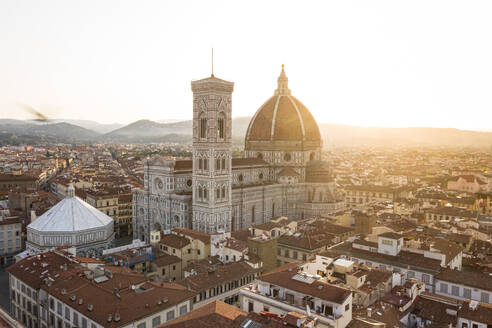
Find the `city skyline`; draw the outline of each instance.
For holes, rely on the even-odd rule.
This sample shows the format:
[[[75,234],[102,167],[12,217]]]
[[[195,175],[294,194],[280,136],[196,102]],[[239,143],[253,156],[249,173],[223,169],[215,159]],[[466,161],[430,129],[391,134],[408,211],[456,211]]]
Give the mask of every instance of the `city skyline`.
[[[492,24],[487,18],[491,5],[483,1],[464,7],[458,2],[432,2],[423,7],[390,2],[312,3],[300,8],[289,2],[234,6],[225,2],[175,4],[152,2],[137,5],[131,2],[107,2],[90,6],[51,0],[49,7],[31,1],[21,4],[8,0],[0,5],[0,26],[9,32],[4,41],[5,50],[0,55],[1,88],[0,103],[3,118],[26,119],[33,118],[18,104],[27,104],[53,118],[94,120],[98,122],[127,124],[140,119],[161,120],[190,120],[192,114],[190,81],[209,76],[211,72],[210,48],[215,48],[215,76],[236,82],[233,100],[233,117],[251,116],[274,91],[281,64],[285,65],[293,95],[302,100],[319,122],[375,127],[446,127],[476,130],[490,130],[492,100],[487,96],[492,84],[490,80],[492,46],[484,41]]]

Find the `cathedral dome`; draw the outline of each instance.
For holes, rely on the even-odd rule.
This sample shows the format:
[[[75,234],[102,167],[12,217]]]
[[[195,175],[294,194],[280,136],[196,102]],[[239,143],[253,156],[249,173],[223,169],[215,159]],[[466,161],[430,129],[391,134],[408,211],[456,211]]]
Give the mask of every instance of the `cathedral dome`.
[[[333,181],[331,166],[327,162],[319,160],[312,160],[308,162],[306,169],[306,182],[316,183],[320,183],[331,182]]]
[[[255,114],[250,123],[246,133],[245,150],[310,150],[320,148],[322,144],[319,129],[316,121],[308,109],[297,99],[291,95],[291,91],[288,87],[288,81],[282,64],[282,71],[278,79],[278,87],[275,91],[274,95],[265,102],[258,110]]]

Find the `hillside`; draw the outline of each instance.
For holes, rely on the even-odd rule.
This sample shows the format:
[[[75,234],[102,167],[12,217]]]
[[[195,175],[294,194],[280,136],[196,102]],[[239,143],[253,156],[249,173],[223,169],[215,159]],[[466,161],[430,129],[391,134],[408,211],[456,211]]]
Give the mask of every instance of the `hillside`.
[[[65,142],[110,142],[133,143],[168,142],[185,143],[191,143],[192,124],[191,120],[167,123],[161,123],[149,120],[140,120],[119,128],[108,133],[102,134],[89,129],[65,122],[57,123],[40,123],[28,121],[5,119],[0,119],[0,131],[3,135],[4,143],[8,140],[15,140],[19,143],[21,139],[10,139],[13,137],[21,135],[29,140],[29,136],[43,138],[39,140],[55,140]],[[321,123],[319,126],[325,147],[340,147],[404,146],[461,147],[492,147],[492,132],[471,131],[447,128],[392,128],[362,127],[325,123]],[[233,143],[239,145],[243,143],[247,128],[251,119],[250,117],[239,117],[233,119]],[[92,121],[83,121],[90,125]]]
[[[101,134],[108,133],[124,126],[123,124],[115,123],[107,124],[99,123],[95,121],[89,120],[64,119],[57,119],[52,121],[52,123],[59,123],[63,122],[79,126],[84,128],[90,130],[97,132]]]
[[[42,124],[25,121],[8,122],[8,120],[0,120],[0,133],[10,134],[15,135],[34,136],[42,138],[47,137],[63,140],[66,142],[81,142],[92,141],[99,136],[99,133],[79,126],[64,122],[58,123],[46,123]]]
[[[324,123],[319,125],[325,146],[331,147],[336,146],[420,146],[443,147],[486,147],[488,148],[492,146],[492,133],[445,128],[429,128],[425,127],[403,128],[393,128],[361,127]]]
[[[139,120],[128,125],[103,135],[97,139],[104,142],[145,142],[172,142],[179,142],[176,140],[186,140],[191,142],[192,126],[192,122],[191,120],[169,123],[160,123],[149,120]],[[245,134],[250,119],[249,117],[233,118],[233,136],[242,138]]]

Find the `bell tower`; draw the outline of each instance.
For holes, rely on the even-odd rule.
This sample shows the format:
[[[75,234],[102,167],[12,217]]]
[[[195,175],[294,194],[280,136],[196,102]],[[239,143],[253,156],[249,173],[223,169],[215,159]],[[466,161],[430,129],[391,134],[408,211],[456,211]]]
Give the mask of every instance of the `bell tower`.
[[[211,77],[191,82],[191,86],[193,94],[193,175],[193,210],[192,225],[194,230],[212,234],[221,231],[231,231],[232,199],[231,185],[232,177],[231,159],[232,155],[232,116],[231,96],[233,91],[234,83],[219,79],[212,74]]]

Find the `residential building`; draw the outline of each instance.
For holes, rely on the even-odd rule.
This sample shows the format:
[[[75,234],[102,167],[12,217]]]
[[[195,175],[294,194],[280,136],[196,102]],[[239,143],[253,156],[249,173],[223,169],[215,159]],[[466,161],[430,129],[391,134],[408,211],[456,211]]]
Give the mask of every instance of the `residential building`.
[[[442,268],[442,255],[437,255],[432,252],[423,254],[402,249],[403,245],[403,236],[398,234],[390,233],[385,233],[378,236],[378,243],[370,242],[358,239],[351,242],[346,242],[330,248],[324,255],[334,257],[340,256],[353,261],[357,263],[392,271],[400,273],[403,280],[405,279],[416,278],[420,281],[426,283],[425,287],[427,291],[433,291],[435,283],[434,278]]]
[[[474,175],[462,175],[460,176],[454,177],[449,180],[447,184],[447,189],[460,191],[473,193],[477,193],[483,191],[487,191],[487,182],[479,178]]]
[[[28,188],[33,189],[37,189],[39,182],[39,177],[33,176],[26,174],[12,174],[0,173],[0,189],[7,190],[18,188],[24,189]]]
[[[440,273],[435,276],[435,293],[437,294],[462,300],[472,300],[488,304],[492,304],[492,278],[489,274],[478,272],[473,272],[448,269],[442,269]]]
[[[306,315],[311,318],[315,318],[318,323],[326,326],[343,328],[348,326],[352,319],[352,292],[348,289],[339,287],[302,272],[302,266],[297,263],[289,263],[262,275],[254,282],[240,290],[240,306],[243,311],[259,313],[265,311],[279,315],[283,315],[289,312],[296,312]]]
[[[438,207],[429,209],[425,211],[426,218],[427,222],[440,221],[448,221],[452,222],[456,221],[469,219],[472,220],[477,220],[478,214],[476,211],[470,211],[463,209],[455,207],[448,207]]]
[[[14,255],[22,250],[22,225],[21,221],[19,217],[14,217],[4,216],[0,212],[0,266],[12,261]]]
[[[354,229],[330,223],[327,219],[309,219],[298,223],[297,232],[293,234],[289,233],[285,234],[278,238],[277,243],[277,267],[287,263],[303,262],[313,260],[316,254],[325,250],[337,243],[339,243],[354,235]]]
[[[171,328],[193,327],[208,328],[241,328],[250,327],[273,328],[298,327],[307,328],[314,328],[314,321],[303,315],[296,313],[289,313],[284,316],[278,316],[267,312],[259,314],[253,312],[249,313],[241,310],[236,307],[220,301],[213,301],[174,320],[163,325],[162,327]]]
[[[406,196],[406,189],[396,186],[389,186],[367,185],[352,185],[344,187],[346,194],[345,202],[348,206],[352,207],[368,205],[368,204],[387,201],[391,202],[399,198]]]
[[[133,217],[133,197],[131,193],[126,193],[122,194],[118,194],[118,208],[117,215],[115,223],[116,234],[118,237],[127,236],[133,236],[133,232],[132,229],[133,225],[132,221]]]
[[[216,266],[216,267],[205,272],[201,272],[193,274],[178,282],[178,283],[199,293],[193,300],[193,307],[197,308],[214,301],[218,300],[230,304],[236,304],[239,299],[239,291],[241,287],[254,281],[259,274],[260,269],[254,267],[246,261],[240,261]]]
[[[192,309],[192,300],[196,293],[176,284],[148,282],[146,276],[105,269],[99,265],[91,269],[82,265],[67,253],[55,252],[48,252],[29,257],[8,268],[11,303],[11,314],[28,327],[81,327],[85,328],[120,327],[154,327],[187,313]]]
[[[179,257],[171,255],[165,253],[155,257],[151,264],[152,272],[158,277],[160,281],[171,281],[173,282],[182,279],[182,261]]]

